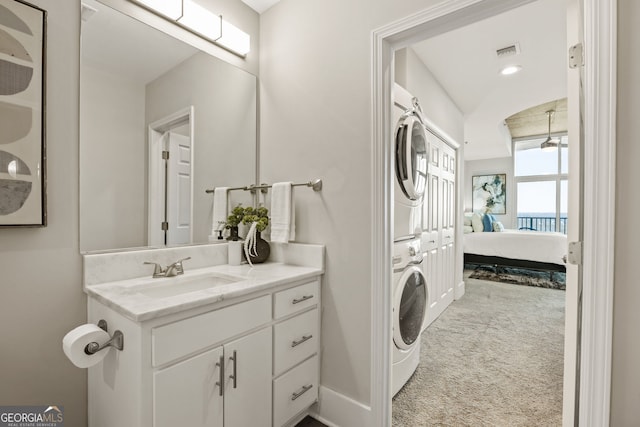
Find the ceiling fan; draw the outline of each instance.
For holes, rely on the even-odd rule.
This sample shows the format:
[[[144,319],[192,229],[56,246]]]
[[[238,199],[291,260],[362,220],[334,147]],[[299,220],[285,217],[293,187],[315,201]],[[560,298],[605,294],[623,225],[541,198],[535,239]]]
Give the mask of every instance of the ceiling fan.
[[[541,143],[540,148],[544,151],[552,151],[560,147],[567,147],[567,144],[561,144],[560,138],[551,138],[551,115],[556,111],[552,109],[545,112],[548,116],[548,136],[545,141]]]

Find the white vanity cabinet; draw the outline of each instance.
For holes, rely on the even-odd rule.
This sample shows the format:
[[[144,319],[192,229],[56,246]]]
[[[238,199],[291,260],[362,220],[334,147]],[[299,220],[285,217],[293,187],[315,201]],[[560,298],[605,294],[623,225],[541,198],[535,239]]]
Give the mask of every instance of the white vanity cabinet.
[[[279,427],[292,425],[306,414],[310,406],[318,400],[320,328],[320,278],[316,277],[284,284],[217,304],[187,310],[139,322],[129,319],[96,299],[89,297],[89,320],[95,322],[105,318],[111,330],[120,329],[125,335],[124,351],[112,350],[104,360],[89,370],[89,415],[90,427],[106,426],[172,427],[176,426],[205,427]]]
[[[271,343],[272,335],[270,326],[167,368],[154,372],[153,385],[153,414],[155,427],[174,427],[180,425],[186,425],[196,427],[248,426],[265,427],[271,426]],[[246,409],[250,401],[250,410]]]

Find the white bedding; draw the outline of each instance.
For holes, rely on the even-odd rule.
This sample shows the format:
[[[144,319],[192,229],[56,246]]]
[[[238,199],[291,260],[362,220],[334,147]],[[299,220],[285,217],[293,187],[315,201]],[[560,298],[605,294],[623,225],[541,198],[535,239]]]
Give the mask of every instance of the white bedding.
[[[464,234],[464,242],[463,249],[464,253],[534,261],[564,265],[563,258],[567,251],[567,240],[566,235],[559,233],[518,230],[505,230],[501,232],[477,232]]]

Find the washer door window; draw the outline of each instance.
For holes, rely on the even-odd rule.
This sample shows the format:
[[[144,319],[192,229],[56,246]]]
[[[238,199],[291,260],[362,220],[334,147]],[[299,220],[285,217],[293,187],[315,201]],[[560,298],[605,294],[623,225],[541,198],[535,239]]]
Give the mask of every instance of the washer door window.
[[[406,197],[412,200],[418,200],[423,197],[426,186],[428,155],[425,128],[415,114],[411,113],[402,117],[399,122],[396,133],[396,150],[395,154],[396,164],[396,175],[399,185]]]
[[[397,347],[405,350],[410,348],[420,335],[423,322],[424,321],[427,297],[426,292],[426,280],[420,269],[420,268],[413,266],[402,273],[396,292],[394,304],[394,341]]]

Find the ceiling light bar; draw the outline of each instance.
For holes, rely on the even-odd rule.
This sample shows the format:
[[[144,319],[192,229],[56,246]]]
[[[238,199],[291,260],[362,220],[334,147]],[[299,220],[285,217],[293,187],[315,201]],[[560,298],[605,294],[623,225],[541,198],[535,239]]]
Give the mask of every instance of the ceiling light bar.
[[[238,55],[243,57],[250,52],[250,35],[223,19],[221,15],[218,15],[192,0],[130,0],[169,20],[173,21],[201,37]]]

